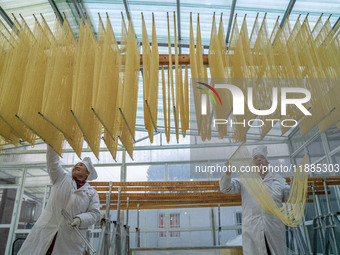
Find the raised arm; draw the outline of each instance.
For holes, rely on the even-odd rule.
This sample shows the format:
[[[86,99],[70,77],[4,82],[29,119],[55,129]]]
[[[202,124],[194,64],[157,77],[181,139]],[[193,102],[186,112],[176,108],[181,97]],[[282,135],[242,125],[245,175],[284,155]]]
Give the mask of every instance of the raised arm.
[[[54,184],[62,179],[65,175],[66,174],[60,164],[60,159],[56,152],[53,150],[51,146],[47,145],[47,152],[46,156],[47,166],[47,170],[51,180],[52,184]]]
[[[239,180],[235,178],[231,178],[230,173],[229,175],[226,173],[222,173],[220,181],[220,188],[221,192],[226,193],[233,194],[242,192],[241,191],[241,184]]]

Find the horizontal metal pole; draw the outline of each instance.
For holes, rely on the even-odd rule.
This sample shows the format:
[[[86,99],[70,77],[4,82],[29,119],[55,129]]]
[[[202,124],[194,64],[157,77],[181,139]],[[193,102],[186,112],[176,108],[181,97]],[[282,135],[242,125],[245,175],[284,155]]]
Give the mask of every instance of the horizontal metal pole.
[[[248,133],[247,135],[247,139],[248,141],[252,141],[257,144],[262,142],[265,143],[288,143],[288,136],[274,135],[268,135],[260,141],[258,137],[260,135],[256,134]],[[19,148],[32,147],[32,145],[25,141],[21,141],[19,145],[15,146],[11,144],[5,144],[0,155],[5,154],[4,152],[8,150],[12,150],[16,151]],[[190,135],[195,136],[199,136],[197,130],[188,130],[186,133],[188,137]],[[139,131],[146,132],[145,128],[141,125],[136,125],[136,131]],[[158,129],[157,134],[165,133],[164,130],[164,126],[158,126]],[[35,145],[44,144],[44,142],[42,139],[38,138],[35,143]],[[212,131],[212,138],[216,138],[219,136],[218,135],[217,131]],[[175,129],[176,128],[171,128],[170,131],[171,134],[176,134]],[[88,148],[84,148],[82,152],[90,152],[92,151]],[[224,138],[225,140],[229,138],[231,142],[232,137],[230,132],[230,136]],[[122,148],[117,148],[120,150],[124,150]],[[247,142],[248,145],[251,142]],[[122,145],[118,144],[118,147]]]
[[[221,159],[210,160],[192,161],[188,160],[172,161],[156,161],[152,162],[148,161],[140,162],[135,162],[125,163],[126,166],[145,165],[161,165],[166,164],[170,165],[185,164],[193,164],[212,163],[223,162],[227,159],[223,158]],[[24,166],[28,169],[31,168],[46,167],[46,162],[31,163],[29,162],[21,162],[19,163],[3,163],[0,165],[0,169],[4,170],[9,169],[16,169],[20,168]],[[94,164],[95,167],[109,167],[120,166],[123,164],[121,163],[103,163],[101,164]],[[287,155],[288,156],[268,157],[268,160],[281,159],[285,158],[289,160],[289,156]],[[62,164],[62,167],[66,168],[70,168],[74,166],[74,164]]]
[[[198,144],[186,144],[164,145],[160,145],[140,146],[136,146],[134,147],[134,151],[145,150],[161,150],[184,149],[201,148],[228,147],[235,147],[240,145],[240,143],[202,143]],[[46,149],[38,150],[14,150],[12,151],[8,149],[1,152],[0,156],[3,155],[27,154],[44,154],[48,151]],[[279,142],[275,141],[266,141],[262,142],[256,141],[252,141],[254,142],[248,142],[247,145],[273,144],[277,144]],[[63,153],[74,153],[74,149],[65,149],[64,148]],[[102,152],[108,152],[109,150],[105,147],[101,147],[99,151]],[[81,151],[84,152],[91,152],[90,148],[86,148]],[[118,151],[126,151],[123,149],[118,147]]]
[[[190,55],[188,54],[178,54],[178,61],[179,65],[189,65],[190,63]],[[169,65],[169,54],[159,54],[159,65]],[[209,63],[208,58],[208,54],[203,54],[203,63],[204,65],[208,65]],[[140,58],[140,65],[143,65],[143,56],[141,53]],[[175,63],[175,54],[172,54],[172,63]],[[124,64],[124,60],[123,58],[123,62]]]
[[[10,228],[11,226],[11,224],[0,224],[0,229],[3,228]]]
[[[0,189],[13,189],[18,188],[21,186],[17,184],[1,184],[0,187]]]
[[[194,227],[192,228],[173,228],[169,229],[159,228],[145,228],[139,229],[139,231],[144,233],[163,232],[171,231],[188,232],[203,231],[207,231],[211,230],[211,227]],[[243,228],[240,226],[242,225],[237,225],[233,226],[225,226],[220,229],[224,230],[234,230]],[[26,234],[30,233],[31,229],[18,229],[14,232],[17,234]],[[101,231],[101,229],[89,229],[89,232],[92,233],[100,233]],[[133,228],[130,228],[130,233],[134,233],[137,231]],[[5,225],[9,225],[11,224],[7,224]],[[1,224],[0,226],[1,228]]]
[[[190,44],[188,40],[186,40],[182,39],[177,45],[179,46],[177,47],[186,48],[190,48]],[[157,45],[158,43],[158,47],[167,47],[169,46],[168,42],[163,39],[159,39]],[[202,47],[205,49],[209,49],[209,45],[203,45]],[[141,42],[141,38],[139,38],[138,37],[137,42]],[[175,44],[173,43],[171,43],[171,47],[175,47]],[[119,44],[122,42],[118,41],[116,42]],[[151,46],[151,41],[150,44]]]
[[[179,247],[153,248],[131,248],[132,255],[133,253],[134,255],[134,251],[146,251],[150,250],[151,251],[157,251],[164,250],[168,251],[173,250],[204,250],[209,249],[214,250],[229,249],[242,248],[242,246],[231,246],[233,247],[227,246],[201,246],[197,247]],[[210,230],[211,232],[211,227]]]

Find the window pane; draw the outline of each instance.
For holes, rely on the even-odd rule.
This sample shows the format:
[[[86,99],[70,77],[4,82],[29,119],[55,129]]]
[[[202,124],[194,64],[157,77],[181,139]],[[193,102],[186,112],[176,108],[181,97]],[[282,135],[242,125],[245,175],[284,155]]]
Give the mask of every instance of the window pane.
[[[178,213],[170,213],[170,228],[179,228],[180,226],[180,214]],[[170,231],[170,237],[180,237],[180,232],[178,231]]]
[[[95,167],[96,171],[97,171],[98,177],[95,181],[94,179],[95,182],[120,181],[121,166],[113,167],[97,167],[99,166]]]
[[[302,160],[305,155],[305,151],[303,150],[302,150],[293,158],[295,158],[295,162],[298,167],[299,165],[300,164]]]
[[[165,181],[165,166],[163,165],[150,165],[147,170],[147,181]]]
[[[221,245],[234,246],[242,246],[242,241],[241,236],[236,234],[236,231],[232,230],[222,230],[221,233]]]
[[[191,179],[190,172],[190,165],[188,164],[180,164],[172,165],[172,164],[168,166],[168,175],[169,173],[168,180],[171,181],[182,181],[189,180]]]
[[[163,148],[165,149],[141,150],[135,150],[133,153],[133,159],[131,159],[128,155],[126,158],[126,162],[129,163],[145,163],[150,162],[179,161],[186,161],[190,160],[190,150],[189,148],[179,149],[167,149]]]
[[[326,131],[326,134],[329,146],[331,151],[340,146],[340,130],[338,130],[336,126],[334,126],[332,127]]]
[[[22,170],[12,169],[0,169],[0,184],[17,184],[20,182],[22,174]]]
[[[38,186],[34,187],[25,187],[22,202],[19,220],[18,227],[18,229],[31,229],[41,214],[43,209],[43,202],[45,191],[45,186]]]
[[[292,153],[296,151],[298,149],[307,141],[311,139],[315,134],[319,132],[318,128],[316,125],[313,129],[303,136],[301,136],[300,130],[297,130],[297,132],[293,134],[290,138],[290,139],[292,146]]]
[[[13,253],[12,253],[13,255],[18,253],[22,245],[28,234],[16,234],[15,236],[15,240],[13,242]]]
[[[13,188],[11,189],[0,189],[0,224],[10,224],[15,203],[15,201],[17,189]]]
[[[46,185],[50,184],[50,178],[47,172],[46,168],[41,168],[39,169],[28,169],[26,173],[25,183],[26,187],[28,185]]]
[[[153,166],[147,165],[141,165],[139,166],[127,166],[126,181],[164,181],[165,179],[165,170],[164,166],[160,165],[151,165]]]
[[[165,228],[165,214],[163,213],[159,213],[158,222],[158,228]],[[162,231],[160,232],[159,233],[159,237],[166,237],[166,231]]]
[[[8,239],[9,229],[7,228],[0,228],[0,241],[1,239],[0,246],[0,254],[5,254],[7,239]]]
[[[158,232],[141,232],[140,237],[140,244],[143,249],[143,247],[147,248],[162,247],[164,247],[166,244],[166,240],[162,240],[158,238]],[[163,242],[163,246],[162,244]]]
[[[335,171],[334,169],[334,175],[339,176],[340,176],[340,172],[336,170],[336,168],[338,165],[339,164],[340,166],[340,152],[335,153],[331,158],[332,158],[332,163],[334,167]]]
[[[202,246],[212,246],[213,244],[212,236],[212,232],[210,231],[192,231],[191,234],[191,246],[197,247]]]
[[[313,163],[317,160],[324,156],[325,156],[325,154],[322,142],[321,137],[319,137],[315,140],[307,147],[308,149],[310,160],[311,163]]]

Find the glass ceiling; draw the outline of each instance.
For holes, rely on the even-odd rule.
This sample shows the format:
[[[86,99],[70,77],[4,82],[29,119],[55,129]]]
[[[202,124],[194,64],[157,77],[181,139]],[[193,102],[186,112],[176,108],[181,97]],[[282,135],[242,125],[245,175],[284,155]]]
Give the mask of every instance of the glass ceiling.
[[[215,12],[217,16],[217,23],[221,14],[222,12],[225,34],[228,28],[230,12],[232,5],[232,0],[197,1],[189,0],[179,0],[180,22],[180,32],[182,43],[187,44],[189,39],[190,11],[193,15],[194,29],[196,28],[197,14],[200,13],[200,19],[202,38],[203,44],[208,45],[209,41],[213,14]],[[31,28],[33,28],[34,22],[33,13],[38,17],[41,12],[52,29],[56,20],[53,9],[50,2],[54,2],[60,13],[66,16],[70,23],[75,34],[77,35],[78,29],[79,16],[73,0],[20,0],[0,0],[0,5],[7,15],[13,20],[12,12],[18,18],[20,13]],[[126,0],[129,12],[132,19],[137,38],[141,41],[141,12],[143,12],[147,28],[151,33],[152,12],[155,15],[156,25],[159,42],[167,42],[167,22],[166,13],[169,12],[171,29],[173,32],[173,12],[177,12],[177,0],[172,0],[154,1],[136,0],[132,1]],[[247,14],[247,21],[249,32],[251,31],[257,13],[259,13],[259,21],[263,19],[264,13],[267,13],[267,25],[270,33],[279,15],[281,21],[289,4],[289,0],[274,1],[260,0],[255,1],[245,0],[236,0],[235,11],[237,18],[238,25],[241,26],[245,14]],[[78,0],[80,9],[90,18],[95,33],[97,32],[99,19],[98,12],[105,21],[106,13],[108,13],[118,41],[121,33],[121,12],[127,17],[126,11],[123,0]],[[333,26],[339,18],[340,14],[340,2],[336,0],[317,1],[313,0],[297,0],[292,9],[290,17],[290,22],[294,23],[300,13],[303,19],[308,12],[309,14],[309,21],[312,28],[322,12],[324,21],[332,14],[330,21]]]
[[[121,13],[126,19],[128,10],[130,12],[138,42],[142,37],[141,12],[143,12],[149,35],[151,37],[152,12],[155,16],[158,42],[163,46],[158,49],[161,54],[168,53],[167,44],[167,12],[169,12],[170,18],[170,28],[173,35],[174,28],[173,12],[177,12],[177,3],[179,3],[180,18],[180,29],[179,33],[181,37],[180,43],[188,45],[189,41],[190,13],[192,12],[194,29],[196,31],[197,18],[197,14],[200,13],[200,20],[202,41],[203,45],[208,46],[209,42],[213,14],[216,13],[216,22],[219,23],[220,15],[223,12],[223,22],[225,35],[228,29],[230,12],[232,7],[232,0],[213,0],[204,1],[182,0],[165,0],[161,1],[151,0],[147,1],[141,0],[126,1],[128,7],[126,11],[123,0],[31,0],[0,0],[0,6],[13,22],[13,14],[18,20],[20,13],[32,30],[34,25],[34,20],[33,13],[41,21],[40,13],[42,14],[49,25],[52,29],[57,20],[52,7],[53,2],[62,16],[66,15],[74,33],[77,37],[78,31],[79,16],[76,6],[73,2],[78,2],[77,7],[90,19],[95,34],[97,33],[99,20],[98,13],[100,14],[105,24],[106,16],[108,12],[117,40],[119,41],[121,32]],[[267,12],[267,26],[270,34],[279,15],[279,22],[283,18],[290,1],[286,0],[277,1],[259,0],[255,1],[245,0],[236,0],[235,10],[234,15],[237,14],[237,23],[240,29],[245,13],[248,27],[249,36],[258,12],[260,23]],[[309,12],[309,21],[312,29],[318,19],[323,12],[323,22],[331,15],[330,21],[332,26],[337,22],[340,16],[340,1],[336,0],[317,1],[313,0],[297,0],[292,9],[289,20],[293,25],[300,13],[302,20]],[[138,101],[137,120],[136,125],[144,126],[142,97]],[[163,113],[162,100],[159,100],[158,125],[163,126]],[[280,129],[274,128],[270,133],[274,135],[280,135]],[[139,96],[143,95],[142,90],[142,74],[140,77]],[[181,53],[189,53],[188,48],[182,48]],[[10,28],[1,15],[1,21],[6,24],[7,28]],[[162,93],[159,89],[159,98],[162,99]]]

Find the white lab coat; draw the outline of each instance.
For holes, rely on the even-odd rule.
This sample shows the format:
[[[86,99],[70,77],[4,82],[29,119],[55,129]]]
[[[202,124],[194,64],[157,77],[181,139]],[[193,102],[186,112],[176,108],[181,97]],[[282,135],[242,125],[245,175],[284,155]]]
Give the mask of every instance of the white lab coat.
[[[243,255],[265,255],[267,254],[264,236],[265,234],[268,245],[273,255],[282,255],[286,253],[285,227],[281,220],[272,214],[266,212],[262,208],[255,200],[238,178],[232,178],[225,173],[223,173],[220,180],[220,190],[224,193],[232,194],[241,192],[242,202],[242,237]],[[285,181],[285,179],[276,173],[268,172],[263,180],[277,205],[281,207],[283,197],[287,199],[289,195],[290,187]]]
[[[66,219],[61,214],[61,209],[66,209],[72,217],[79,217],[81,220],[80,230],[85,234],[88,227],[96,223],[100,219],[99,202],[99,198],[97,192],[87,183],[78,190],[76,183],[69,174],[64,171],[60,164],[58,155],[48,146],[47,153],[47,169],[51,179],[52,185],[51,193],[47,204],[41,215],[35,224],[19,252],[18,255],[45,255],[56,233],[58,232],[54,247],[52,254],[59,255],[80,255],[84,251],[85,245],[84,241],[79,237],[75,230],[68,228]]]

